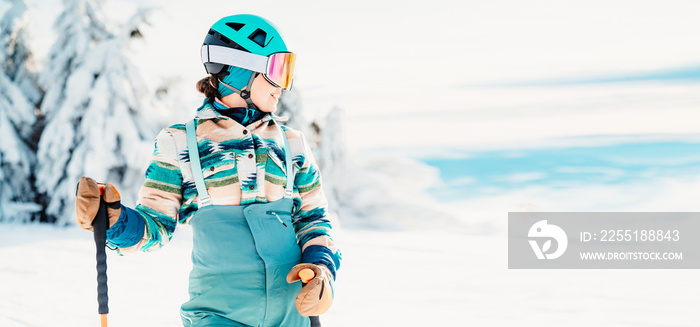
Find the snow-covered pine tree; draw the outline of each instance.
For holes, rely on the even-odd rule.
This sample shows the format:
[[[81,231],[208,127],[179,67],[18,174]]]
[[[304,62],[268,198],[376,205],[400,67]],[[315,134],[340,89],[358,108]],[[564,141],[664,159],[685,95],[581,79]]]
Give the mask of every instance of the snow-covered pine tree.
[[[31,220],[33,214],[41,208],[33,204],[36,197],[31,185],[32,169],[35,160],[34,154],[21,136],[20,132],[27,122],[23,117],[27,112],[31,115],[34,109],[29,103],[20,90],[4,73],[0,71],[0,221],[21,221],[25,222]]]
[[[32,83],[30,74],[26,66],[31,54],[26,46],[25,19],[26,5],[20,0],[0,1],[0,64],[2,68],[0,72],[0,221],[29,221],[40,208],[34,204],[35,196],[31,185],[32,169],[35,158],[34,154],[26,143],[31,133],[33,125],[36,119],[33,105],[27,98],[21,84],[27,82]],[[29,95],[35,95],[31,92],[38,89],[29,89]]]
[[[64,9],[54,22],[54,30],[58,32],[56,39],[48,55],[48,59],[39,77],[39,83],[46,91],[40,108],[41,114],[50,120],[52,116],[63,104],[69,92],[66,85],[68,78],[84,60],[87,52],[94,47],[96,43],[111,36],[104,24],[105,20],[99,10],[102,4],[102,0],[63,0]]]
[[[63,224],[72,223],[74,214],[73,202],[76,184],[80,176],[89,176],[99,181],[112,183],[122,191],[124,203],[130,204],[136,195],[152,149],[152,143],[159,127],[153,111],[154,100],[145,98],[151,94],[128,56],[131,41],[141,37],[137,26],[145,21],[144,11],[140,11],[115,35],[101,33],[99,38],[90,31],[90,26],[103,26],[98,14],[97,2],[86,0],[66,0],[66,11],[61,16],[57,25],[69,29],[64,33],[76,35],[76,40],[66,39],[58,40],[69,49],[67,53],[56,52],[52,58],[64,67],[64,71],[56,71],[56,79],[64,79],[55,83],[63,97],[55,100],[61,103],[47,112],[47,122],[39,144],[38,155],[37,187],[48,199],[46,210],[47,220]],[[88,48],[71,42],[90,43]],[[69,22],[70,17],[81,22]],[[81,54],[78,49],[86,49]],[[46,65],[53,65],[53,60]]]
[[[0,46],[2,50],[0,54],[0,62],[4,75],[21,93],[14,96],[8,96],[14,91],[5,89],[6,97],[16,99],[18,108],[7,112],[10,118],[23,139],[28,140],[31,135],[33,125],[37,119],[33,108],[28,108],[27,105],[32,106],[36,104],[41,94],[36,86],[36,76],[28,68],[28,64],[31,59],[31,53],[27,45],[29,41],[27,34],[27,8],[22,0],[0,0]],[[6,9],[2,11],[3,5]]]
[[[98,8],[102,3],[98,0],[63,0],[63,10],[54,23],[54,29],[57,33],[57,37],[48,55],[48,59],[39,76],[39,82],[45,91],[40,108],[40,114],[44,119],[38,123],[40,129],[47,125],[43,132],[37,148],[38,165],[36,171],[36,188],[42,194],[42,206],[51,205],[51,209],[45,210],[41,221],[54,222],[68,203],[61,203],[55,204],[51,201],[55,194],[51,194],[65,178],[65,172],[60,170],[66,167],[74,145],[70,143],[75,139],[74,122],[61,126],[67,120],[75,119],[70,106],[63,107],[71,93],[67,82],[78,66],[83,63],[87,53],[99,41],[109,36]],[[56,132],[64,128],[65,132]],[[49,137],[48,133],[55,133]]]
[[[9,7],[5,12],[0,14],[0,38],[3,43],[2,61],[5,74],[17,85],[18,85],[32,105],[36,105],[42,96],[41,91],[37,84],[37,77],[34,71],[31,69],[33,56],[26,42],[30,39],[28,30],[29,22],[29,16],[27,13],[27,7],[23,0],[3,0]]]
[[[0,194],[0,221],[21,221],[25,222],[31,220],[33,214],[40,209],[34,204],[35,197],[31,185],[31,169],[35,158],[30,148],[25,144],[7,113],[20,107],[19,103],[27,104],[26,99],[19,100],[22,96],[18,89],[4,74],[0,72]]]

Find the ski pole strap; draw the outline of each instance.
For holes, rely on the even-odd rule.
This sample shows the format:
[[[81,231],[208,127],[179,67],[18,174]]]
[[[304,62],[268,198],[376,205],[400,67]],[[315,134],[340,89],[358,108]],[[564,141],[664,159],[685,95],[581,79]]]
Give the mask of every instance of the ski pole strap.
[[[204,206],[211,205],[211,201],[204,182],[201,166],[198,148],[196,132],[196,119],[189,121],[186,125],[186,129],[188,149],[191,167],[195,183],[199,197],[199,204],[200,208]]]
[[[100,197],[100,205],[96,216],[93,222],[94,237],[96,248],[97,273],[98,313],[102,315],[109,313],[108,302],[108,297],[107,276],[106,272],[107,268],[106,257],[106,234],[108,219],[105,200]]]

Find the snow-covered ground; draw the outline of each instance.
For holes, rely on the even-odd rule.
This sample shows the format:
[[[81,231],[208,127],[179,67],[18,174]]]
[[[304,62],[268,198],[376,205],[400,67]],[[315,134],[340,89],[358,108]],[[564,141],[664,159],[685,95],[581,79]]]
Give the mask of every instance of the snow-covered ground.
[[[338,240],[343,247],[344,258],[338,281],[334,306],[322,319],[325,326],[698,326],[700,297],[697,291],[697,273],[693,270],[507,270],[507,239],[501,231],[483,235],[454,233],[388,232],[355,229],[338,231]],[[98,326],[93,242],[90,233],[75,228],[65,229],[48,226],[4,225],[0,230],[0,326]],[[187,299],[186,288],[189,268],[190,230],[185,228],[177,232],[172,242],[158,252],[121,257],[108,254],[108,270],[110,303],[109,326],[179,326],[178,306]]]

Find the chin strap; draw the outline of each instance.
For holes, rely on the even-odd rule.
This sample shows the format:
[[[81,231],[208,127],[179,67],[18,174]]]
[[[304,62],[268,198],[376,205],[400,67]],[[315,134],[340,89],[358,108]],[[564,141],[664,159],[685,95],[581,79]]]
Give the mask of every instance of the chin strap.
[[[252,87],[253,81],[259,73],[254,72],[251,76],[247,85],[244,90],[239,90],[225,83],[220,79],[218,79],[218,82],[237,94],[238,94],[246,101],[248,109],[257,110],[257,108],[252,101],[250,97],[250,91]]]

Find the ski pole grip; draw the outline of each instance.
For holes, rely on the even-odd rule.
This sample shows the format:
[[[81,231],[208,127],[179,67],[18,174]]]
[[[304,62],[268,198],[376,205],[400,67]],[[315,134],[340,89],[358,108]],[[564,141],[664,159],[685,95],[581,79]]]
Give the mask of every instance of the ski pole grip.
[[[100,205],[96,216],[93,222],[94,237],[96,248],[97,276],[98,310],[99,314],[105,315],[109,312],[108,305],[108,299],[107,276],[106,272],[107,268],[106,255],[106,233],[108,222],[107,210],[105,201],[100,196]],[[106,317],[103,315],[102,322],[103,320],[102,326],[106,326]],[[100,188],[101,194],[102,192],[102,188]]]
[[[301,280],[303,283],[307,283],[316,276],[313,270],[309,268],[305,268],[300,271],[299,271],[298,275]]]

